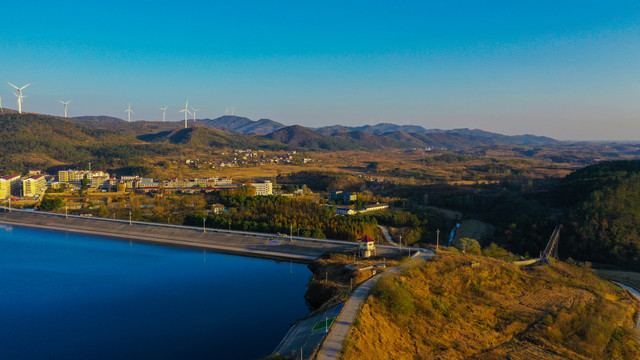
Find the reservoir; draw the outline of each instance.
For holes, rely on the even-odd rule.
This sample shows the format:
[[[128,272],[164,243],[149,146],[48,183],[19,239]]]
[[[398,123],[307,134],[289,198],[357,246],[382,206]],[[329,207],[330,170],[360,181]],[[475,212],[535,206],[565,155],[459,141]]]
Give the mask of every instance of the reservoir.
[[[287,332],[290,324],[309,313],[304,298],[307,283],[311,274],[305,265],[213,253],[194,249],[176,248],[59,232],[33,229],[0,224],[0,359],[256,359],[270,354]]]

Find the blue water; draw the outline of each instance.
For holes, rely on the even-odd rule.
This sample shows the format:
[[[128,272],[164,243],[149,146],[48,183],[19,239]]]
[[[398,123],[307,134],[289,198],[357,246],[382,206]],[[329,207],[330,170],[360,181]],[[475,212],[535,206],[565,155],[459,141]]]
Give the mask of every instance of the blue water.
[[[293,275],[289,263],[219,254],[199,250],[167,247],[89,236],[0,225],[0,359],[255,359],[269,354],[287,332],[290,324],[308,313],[303,296],[310,273],[305,265],[293,264]]]

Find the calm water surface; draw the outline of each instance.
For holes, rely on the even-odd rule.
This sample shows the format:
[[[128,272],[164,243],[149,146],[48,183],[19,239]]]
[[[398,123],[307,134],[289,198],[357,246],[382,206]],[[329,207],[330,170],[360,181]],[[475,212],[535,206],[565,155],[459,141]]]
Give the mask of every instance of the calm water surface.
[[[269,354],[287,332],[290,324],[308,313],[303,296],[310,273],[305,265],[293,264],[293,275],[289,263],[218,254],[196,250],[150,245],[89,236],[0,225],[0,359],[255,359]]]

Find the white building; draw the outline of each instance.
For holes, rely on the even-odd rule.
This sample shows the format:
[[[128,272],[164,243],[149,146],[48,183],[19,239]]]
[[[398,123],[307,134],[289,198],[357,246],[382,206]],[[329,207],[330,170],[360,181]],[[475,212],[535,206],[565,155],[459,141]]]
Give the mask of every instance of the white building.
[[[8,175],[6,176],[0,177],[0,199],[6,199],[13,195],[18,196],[20,192],[21,182],[20,183],[21,175]]]
[[[34,175],[36,176],[31,176],[26,179],[22,180],[22,188],[23,196],[30,197],[41,193],[45,190],[47,185],[46,183],[46,179],[44,175]]]
[[[270,181],[266,181],[263,183],[251,183],[251,184],[256,190],[256,195],[272,195],[273,193],[272,183]]]

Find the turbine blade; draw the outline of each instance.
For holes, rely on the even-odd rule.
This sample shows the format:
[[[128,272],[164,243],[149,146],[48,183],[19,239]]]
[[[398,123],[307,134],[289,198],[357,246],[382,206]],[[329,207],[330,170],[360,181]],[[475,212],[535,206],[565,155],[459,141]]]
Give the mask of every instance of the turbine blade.
[[[19,89],[20,90],[22,90],[31,85],[33,83],[30,83],[26,85]]]
[[[7,81],[6,81],[8,84],[18,90],[19,90],[19,88],[13,84]]]

